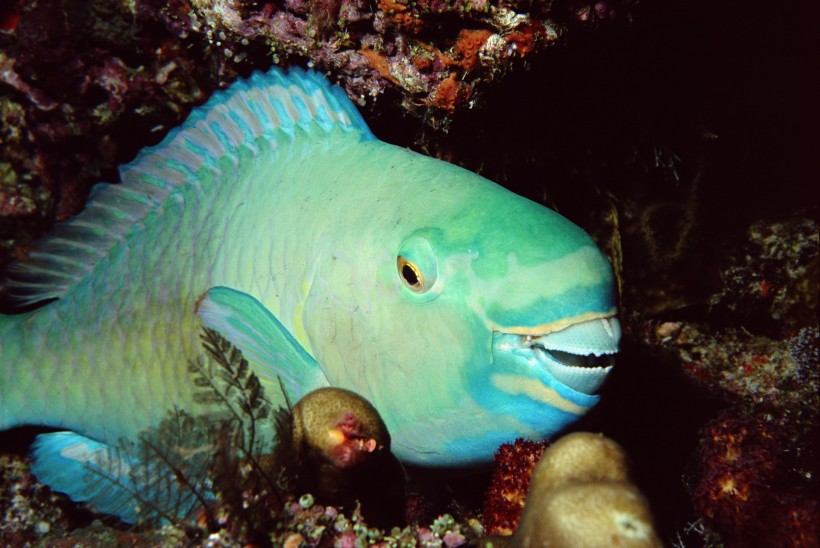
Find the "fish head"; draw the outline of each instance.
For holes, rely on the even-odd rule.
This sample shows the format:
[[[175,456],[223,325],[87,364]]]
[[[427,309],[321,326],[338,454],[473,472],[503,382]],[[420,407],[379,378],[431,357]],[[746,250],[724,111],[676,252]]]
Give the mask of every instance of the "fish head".
[[[322,267],[321,282],[312,284],[313,303],[305,319],[312,350],[331,384],[358,392],[376,406],[392,434],[394,452],[402,460],[421,465],[471,465],[490,461],[499,445],[519,437],[543,439],[554,435],[594,406],[600,397],[596,393],[611,370],[620,339],[613,274],[609,263],[585,231],[553,211],[462,170],[456,174],[467,181],[440,204],[431,201],[396,220],[359,225],[357,251],[346,261],[339,253]],[[380,225],[378,232],[366,227]]]

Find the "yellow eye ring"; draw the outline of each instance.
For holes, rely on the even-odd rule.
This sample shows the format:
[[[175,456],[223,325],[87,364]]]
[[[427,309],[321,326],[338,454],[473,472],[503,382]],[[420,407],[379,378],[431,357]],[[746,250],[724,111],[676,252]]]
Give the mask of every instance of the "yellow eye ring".
[[[397,259],[397,267],[400,278],[406,287],[415,293],[424,293],[427,289],[424,278],[424,276],[418,267],[414,263],[399,255]]]
[[[411,236],[405,240],[399,248],[396,261],[397,274],[404,288],[402,292],[404,296],[416,302],[424,302],[432,300],[439,296],[443,287],[443,281],[439,277],[437,257],[430,243],[426,238],[419,236]]]

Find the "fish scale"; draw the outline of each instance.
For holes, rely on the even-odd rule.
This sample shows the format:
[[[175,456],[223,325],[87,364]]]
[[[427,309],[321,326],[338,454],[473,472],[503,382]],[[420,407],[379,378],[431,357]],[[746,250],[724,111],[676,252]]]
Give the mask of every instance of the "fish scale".
[[[404,461],[433,466],[470,465],[489,461],[499,444],[518,437],[545,438],[565,428],[599,400],[590,387],[599,387],[611,368],[595,360],[616,353],[619,336],[611,267],[587,234],[563,217],[466,170],[377,140],[342,91],[314,72],[271,70],[238,82],[192,113],[183,125],[120,170],[122,185],[100,185],[82,215],[60,226],[7,273],[5,300],[25,306],[52,300],[29,312],[0,317],[0,429],[32,423],[66,429],[71,433],[37,440],[35,470],[56,488],[106,507],[111,501],[54,471],[95,461],[82,452],[99,451],[156,424],[174,407],[193,414],[209,411],[196,403],[188,363],[202,357],[199,335],[205,327],[217,330],[245,354],[274,404],[283,402],[280,379],[292,402],[316,387],[332,385],[358,392],[378,409],[391,433],[394,452]],[[553,352],[547,365],[544,351],[515,342],[529,337]],[[564,365],[560,356],[579,355]],[[572,338],[559,335],[571,327]]]

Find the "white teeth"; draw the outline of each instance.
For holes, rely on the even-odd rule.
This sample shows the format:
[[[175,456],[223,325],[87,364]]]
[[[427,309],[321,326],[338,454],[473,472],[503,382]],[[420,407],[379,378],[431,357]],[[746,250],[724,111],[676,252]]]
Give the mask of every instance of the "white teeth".
[[[599,320],[603,323],[603,326],[608,335],[612,338],[615,339],[615,337],[612,325],[610,323],[609,319],[603,319]]]
[[[598,390],[605,380],[612,367],[582,367],[566,365],[550,358],[548,354],[544,352],[538,352],[539,361],[556,380],[578,392],[586,394],[593,394]]]
[[[582,355],[593,355],[598,356],[617,353],[621,334],[620,325],[616,317],[602,319],[596,319],[572,325],[562,330],[533,339],[530,344],[541,346],[548,350],[555,350]]]
[[[540,336],[495,332],[493,336],[494,351],[526,359],[531,366],[545,370],[557,381],[578,392],[586,394],[594,394],[601,386],[612,368],[613,354],[617,353],[621,336],[620,324],[615,317],[600,319],[595,319],[572,325],[559,331]]]
[[[562,330],[529,340],[528,344],[537,349],[536,354],[538,360],[555,379],[578,392],[592,394],[598,390],[605,380],[612,368],[603,358],[598,367],[578,365],[584,362],[583,359],[562,359],[561,354],[568,353],[577,356],[592,356],[599,357],[613,354],[618,351],[621,331],[617,318],[596,319],[573,325]]]

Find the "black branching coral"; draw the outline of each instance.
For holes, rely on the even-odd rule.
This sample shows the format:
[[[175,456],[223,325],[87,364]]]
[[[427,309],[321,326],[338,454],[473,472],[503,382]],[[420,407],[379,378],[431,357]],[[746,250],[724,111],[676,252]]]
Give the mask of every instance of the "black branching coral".
[[[338,506],[363,517],[368,525],[388,528],[405,523],[405,478],[403,468],[390,451],[390,436],[375,407],[355,393],[337,388],[320,389],[306,395],[292,407],[273,409],[259,381],[241,352],[214,330],[206,330],[201,334],[204,356],[188,365],[197,387],[196,402],[207,405],[208,413],[195,416],[181,409],[172,409],[158,426],[142,432],[137,443],[123,443],[114,450],[98,450],[89,463],[96,495],[88,498],[91,505],[145,525],[174,524],[191,542],[198,542],[213,534],[227,535],[234,540],[269,546],[276,530],[285,526],[287,501],[307,493],[319,503]]]

